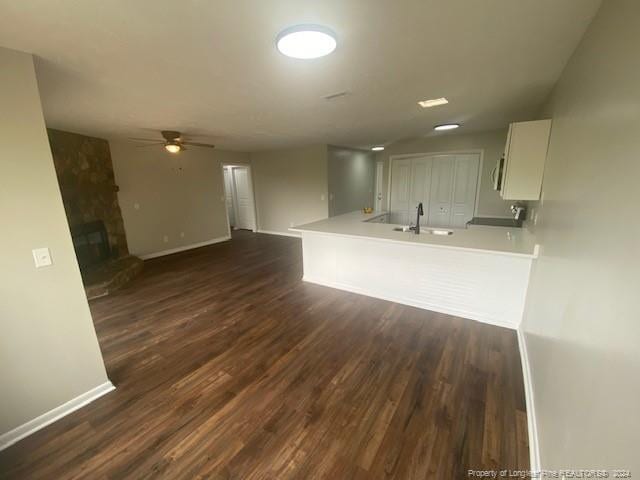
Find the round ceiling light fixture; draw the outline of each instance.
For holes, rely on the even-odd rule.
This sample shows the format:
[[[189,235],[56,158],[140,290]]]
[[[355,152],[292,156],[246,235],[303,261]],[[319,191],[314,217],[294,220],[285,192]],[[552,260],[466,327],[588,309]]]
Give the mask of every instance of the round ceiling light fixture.
[[[383,146],[375,146],[370,149],[373,151],[382,151],[386,148]]]
[[[318,25],[295,25],[284,30],[277,36],[276,43],[277,49],[284,55],[294,58],[301,59],[313,59],[328,55],[336,49],[337,43],[335,32],[326,27]]]
[[[460,124],[454,123],[449,123],[451,124],[446,124],[436,125],[433,130],[439,131],[443,131],[456,129],[460,127]]]
[[[165,143],[164,147],[168,152],[173,154],[178,153],[182,150],[181,146],[178,142],[172,141]]]

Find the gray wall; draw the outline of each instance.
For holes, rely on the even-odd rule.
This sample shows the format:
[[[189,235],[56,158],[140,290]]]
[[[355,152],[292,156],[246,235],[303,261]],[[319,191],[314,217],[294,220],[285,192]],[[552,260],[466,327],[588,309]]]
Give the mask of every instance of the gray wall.
[[[116,181],[120,189],[118,196],[124,222],[130,252],[135,255],[146,255],[220,238],[228,235],[227,219],[224,198],[224,189],[221,163],[246,163],[249,159],[249,154],[192,147],[176,155],[167,152],[160,146],[140,148],[136,143],[121,141],[111,141],[110,146]]]
[[[492,189],[491,172],[504,150],[507,134],[507,129],[500,130],[480,133],[458,133],[432,134],[432,136],[399,142],[389,145],[384,151],[377,154],[375,159],[384,161],[384,187],[383,204],[386,208],[388,196],[389,157],[393,155],[420,153],[436,153],[473,150],[483,150],[483,165],[480,183],[480,190],[478,210],[478,215],[486,217],[512,217],[508,207],[512,202],[502,200],[497,192]]]
[[[0,187],[0,216],[3,228],[0,237],[0,374],[0,435],[108,381],[82,283],[61,198],[42,113],[33,63],[31,55],[0,48],[0,139],[2,146],[2,183]],[[31,249],[49,247],[53,262],[51,266],[36,270]]]
[[[288,227],[327,218],[328,212],[327,145],[317,145],[308,147],[254,153],[250,154],[255,193],[258,229],[270,232],[288,233]]]
[[[640,458],[638,454],[638,432],[640,425],[640,303],[638,293],[638,273],[640,269],[640,229],[635,214],[640,201],[640,67],[636,46],[640,45],[640,3],[636,0],[607,0],[604,4],[566,68],[542,117],[552,116],[553,124],[536,229],[542,252],[532,273],[525,317],[523,323],[533,381],[542,466],[546,468],[612,468],[631,469],[634,478],[640,475]]]
[[[375,173],[375,156],[370,152],[340,147],[328,146],[328,179],[329,201],[329,216],[334,216],[368,207],[374,207]]]

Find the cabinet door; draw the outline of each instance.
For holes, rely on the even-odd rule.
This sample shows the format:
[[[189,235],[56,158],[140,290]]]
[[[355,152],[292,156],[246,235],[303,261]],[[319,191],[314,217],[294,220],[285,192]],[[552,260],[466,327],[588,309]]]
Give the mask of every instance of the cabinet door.
[[[395,224],[407,225],[409,221],[410,180],[411,176],[411,159],[392,160],[390,211],[390,223]]]
[[[465,154],[463,155],[456,155],[455,161],[453,186],[451,227],[458,228],[465,228],[467,222],[473,218],[475,209],[479,163],[479,154]]]
[[[428,225],[435,227],[449,227],[451,223],[451,211],[453,191],[453,184],[455,161],[453,155],[438,155],[433,157],[432,168],[429,213]]]
[[[540,120],[536,121],[515,123],[510,126],[510,134],[507,142],[505,171],[501,193],[503,199],[510,200],[539,200],[543,175],[549,140],[551,125],[551,120]]]

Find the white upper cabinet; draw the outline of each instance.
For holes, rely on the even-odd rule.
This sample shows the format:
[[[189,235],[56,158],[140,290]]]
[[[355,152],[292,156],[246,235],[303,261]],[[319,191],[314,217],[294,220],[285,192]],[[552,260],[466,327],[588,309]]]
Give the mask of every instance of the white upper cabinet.
[[[495,185],[500,192],[502,198],[506,200],[538,200],[540,196],[545,162],[548,148],[551,126],[551,120],[543,120],[514,123],[510,124],[504,155],[504,159],[500,160],[495,171],[496,178]]]

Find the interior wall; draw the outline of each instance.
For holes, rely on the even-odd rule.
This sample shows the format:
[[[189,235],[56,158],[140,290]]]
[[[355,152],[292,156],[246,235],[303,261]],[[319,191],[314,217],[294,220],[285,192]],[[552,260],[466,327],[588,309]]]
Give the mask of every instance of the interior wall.
[[[606,0],[563,73],[542,116],[554,118],[535,232],[542,249],[532,272],[526,311],[523,326],[533,383],[542,468],[569,468],[630,469],[633,475],[640,474],[640,459],[637,455],[640,387],[640,306],[638,299],[640,227],[635,218],[640,199],[638,184],[640,176],[640,66],[634,46],[640,44],[640,3],[636,0]]]
[[[222,167],[222,163],[248,163],[249,154],[193,147],[176,155],[166,152],[161,146],[151,147],[141,147],[135,143],[115,140],[110,142],[116,181],[120,188],[118,195],[130,251],[134,255],[145,256],[164,251],[227,237],[229,232],[226,211]]]
[[[374,153],[341,147],[328,146],[328,180],[329,202],[329,217],[359,210],[365,207],[374,207],[375,173],[375,158]]]
[[[21,425],[108,381],[78,268],[57,180],[42,113],[32,55],[0,48],[0,139],[2,143],[2,181],[0,187],[0,217],[3,226],[0,238],[0,337],[0,435]],[[53,261],[51,266],[35,269],[32,249],[48,247]]]
[[[122,257],[128,255],[128,248],[121,211],[119,206],[111,156],[108,142],[103,139],[48,128],[47,132],[67,218],[71,228],[93,221],[102,221],[108,234],[112,257]]]
[[[386,209],[388,198],[389,158],[394,155],[421,153],[436,153],[472,150],[483,150],[483,162],[478,203],[478,216],[487,217],[513,217],[508,207],[512,202],[502,200],[498,192],[494,190],[491,175],[492,171],[501,155],[503,154],[507,135],[507,129],[480,133],[462,134],[448,133],[394,143],[386,147],[384,151],[376,154],[376,161],[384,161],[383,204]]]
[[[258,230],[289,234],[288,228],[328,217],[328,189],[327,145],[319,145],[300,148],[252,153],[251,158],[255,197],[256,199]]]

